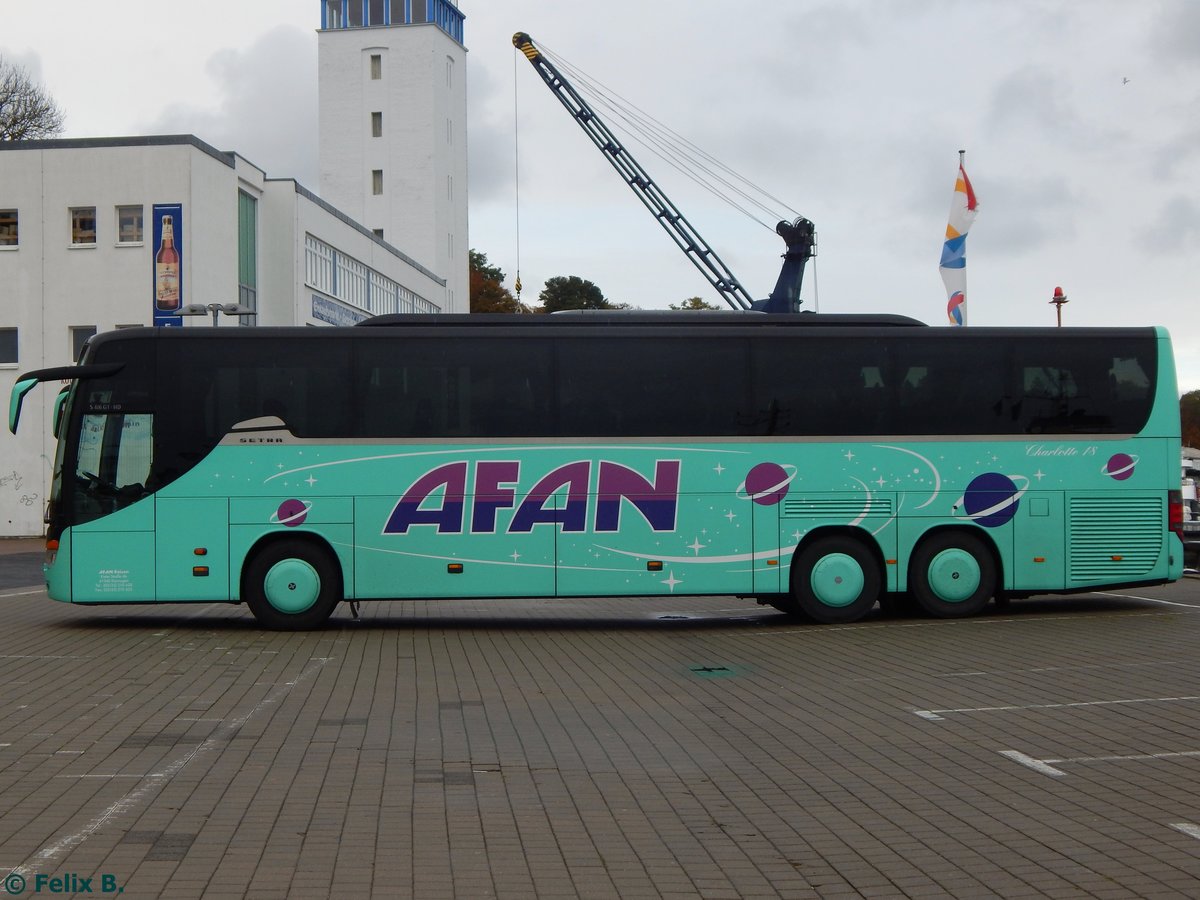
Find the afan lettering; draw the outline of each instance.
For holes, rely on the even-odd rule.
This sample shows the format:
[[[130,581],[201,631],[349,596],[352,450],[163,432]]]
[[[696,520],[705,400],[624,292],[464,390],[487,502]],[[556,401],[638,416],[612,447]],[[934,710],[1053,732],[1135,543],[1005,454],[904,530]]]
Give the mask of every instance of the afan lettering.
[[[522,463],[515,461],[481,461],[474,463],[473,478],[469,461],[458,461],[436,467],[417,478],[396,503],[383,530],[383,534],[406,534],[412,526],[434,526],[439,533],[462,533],[467,522],[472,534],[530,533],[536,525],[556,525],[569,534],[588,531],[590,499],[595,498],[590,520],[593,532],[618,532],[624,501],[631,505],[654,531],[669,532],[675,530],[680,472],[679,460],[656,460],[653,481],[623,465],[602,459],[598,464],[595,492],[591,491],[593,463],[585,460],[565,464],[544,475],[518,499]],[[498,523],[502,510],[513,510],[503,530]]]

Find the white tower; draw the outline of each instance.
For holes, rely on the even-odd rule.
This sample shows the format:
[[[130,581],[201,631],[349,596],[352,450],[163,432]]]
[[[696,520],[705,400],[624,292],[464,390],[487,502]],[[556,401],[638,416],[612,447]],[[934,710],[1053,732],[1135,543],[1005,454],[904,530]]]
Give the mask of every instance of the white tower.
[[[446,294],[440,305],[447,312],[469,311],[468,255],[465,48],[463,44],[463,16],[454,0],[321,0],[321,28],[318,34],[320,196],[446,281]]]

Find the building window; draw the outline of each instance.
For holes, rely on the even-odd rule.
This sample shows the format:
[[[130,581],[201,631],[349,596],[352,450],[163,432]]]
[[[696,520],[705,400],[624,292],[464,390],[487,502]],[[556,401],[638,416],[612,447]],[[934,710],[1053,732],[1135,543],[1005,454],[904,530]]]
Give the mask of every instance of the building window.
[[[98,332],[96,326],[74,326],[69,329],[70,333],[72,360],[77,363],[81,356],[86,342]]]
[[[384,229],[380,228],[374,228],[373,231],[374,235],[381,240],[384,238]]]
[[[342,16],[342,0],[326,0],[326,28],[339,28],[343,27]]]
[[[71,245],[96,245],[96,207],[77,207],[70,209],[71,229]]]
[[[18,246],[18,211],[13,209],[0,210],[0,246]]]
[[[372,193],[375,195],[382,195],[383,191],[383,170],[372,170]]]
[[[372,54],[370,57],[370,76],[371,80],[380,80],[382,76],[382,54]]]
[[[369,25],[381,25],[388,24],[385,20],[385,0],[370,0],[369,5]]]
[[[257,312],[257,199],[243,191],[239,191],[238,200],[238,266],[239,292],[238,303]],[[243,325],[253,324],[253,318],[249,316],[239,316],[239,323]]]
[[[382,112],[371,112],[371,127],[372,137],[382,137]]]
[[[15,365],[18,361],[18,329],[14,328],[0,328],[0,365]]]
[[[139,205],[116,206],[118,244],[143,244],[143,207]]]

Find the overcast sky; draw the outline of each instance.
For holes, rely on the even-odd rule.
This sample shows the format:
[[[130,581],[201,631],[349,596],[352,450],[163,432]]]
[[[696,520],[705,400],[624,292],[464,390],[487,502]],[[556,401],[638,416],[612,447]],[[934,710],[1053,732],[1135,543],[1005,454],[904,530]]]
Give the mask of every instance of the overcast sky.
[[[1068,295],[1063,321],[1073,325],[1167,325],[1174,338],[1182,390],[1200,389],[1200,6],[1195,0],[850,0],[731,3],[726,0],[622,0],[585,4],[530,0],[461,0],[468,51],[471,244],[507,273],[510,288],[519,265],[526,300],[535,301],[546,278],[573,274],[594,281],[610,300],[653,309],[694,296],[721,302],[511,46],[512,32],[523,31],[816,223],[820,253],[805,278],[804,305],[827,312],[896,312],[942,325],[946,302],[938,265],[960,148],[981,206],[966,246],[971,325],[1045,325],[1054,323],[1053,289],[1060,284]],[[60,102],[70,137],[188,132],[317,192],[316,37],[319,0],[211,0],[187,5],[135,0],[112,4],[70,0],[54,5],[5,3],[0,53],[25,65]],[[767,296],[778,273],[782,243],[775,233],[716,200],[635,145],[635,155],[754,296]],[[515,179],[514,142],[520,149],[520,178]]]

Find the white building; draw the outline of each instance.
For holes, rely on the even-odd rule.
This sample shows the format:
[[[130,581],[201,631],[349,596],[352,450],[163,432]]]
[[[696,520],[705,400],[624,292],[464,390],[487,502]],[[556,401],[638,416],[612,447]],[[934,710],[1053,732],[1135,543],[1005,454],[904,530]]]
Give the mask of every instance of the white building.
[[[7,398],[19,372],[71,364],[87,338],[99,331],[141,325],[212,325],[209,315],[184,319],[163,308],[155,289],[163,222],[169,218],[178,260],[178,292],[167,306],[240,302],[258,314],[240,318],[243,325],[350,324],[375,313],[437,311],[446,307],[446,281],[290,179],[273,179],[235,153],[219,152],[193,136],[0,142],[0,396]],[[28,398],[19,434],[0,436],[0,536],[39,535],[54,449],[48,418],[54,391],[40,391]],[[221,317],[220,326],[236,326],[239,319]]]
[[[73,363],[86,339],[99,331],[139,325],[212,325],[209,315],[184,319],[176,314],[188,306],[239,303],[257,315],[218,319],[219,326],[352,324],[370,315],[397,312],[469,311],[466,179],[466,104],[463,17],[454,0],[321,0],[318,58],[321,199],[291,179],[273,178],[234,152],[221,152],[190,135],[0,143],[0,397],[7,398],[18,373]],[[39,535],[55,449],[49,426],[54,391],[39,390],[27,398],[18,437],[0,431],[0,537]]]
[[[445,311],[469,311],[467,206],[466,83],[463,17],[454,0],[323,0],[318,53],[320,191],[322,197],[446,280]]]

